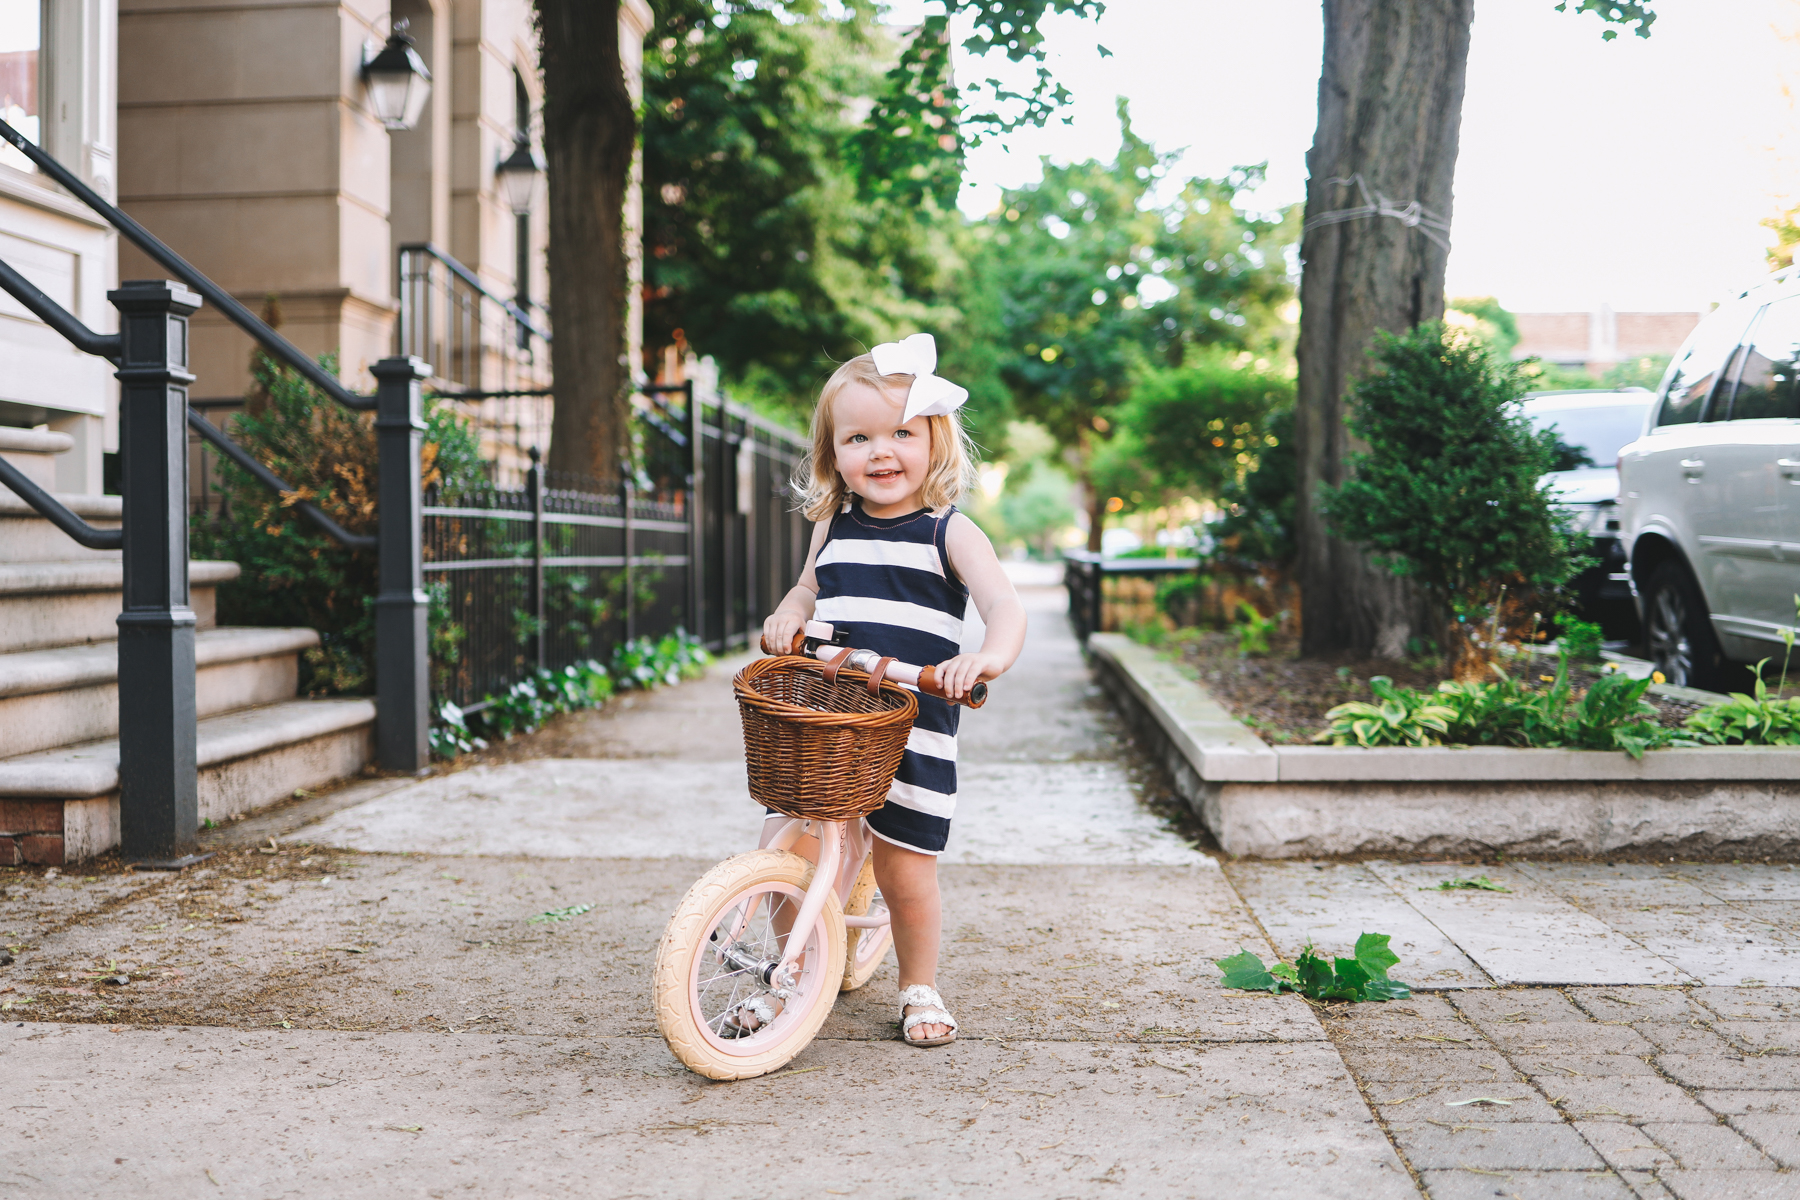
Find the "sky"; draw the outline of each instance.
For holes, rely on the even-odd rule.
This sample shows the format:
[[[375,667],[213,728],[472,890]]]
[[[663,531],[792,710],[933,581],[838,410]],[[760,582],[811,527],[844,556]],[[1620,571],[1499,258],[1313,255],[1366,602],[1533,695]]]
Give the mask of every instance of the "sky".
[[[1477,5],[1462,123],[1447,290],[1452,296],[1495,295],[1512,311],[1585,311],[1607,304],[1620,311],[1700,310],[1764,276],[1770,234],[1758,222],[1800,199],[1800,117],[1788,88],[1800,95],[1800,0],[1657,0],[1652,37],[1603,40],[1597,17],[1555,12],[1553,0],[1483,0]],[[972,151],[961,204],[971,214],[989,211],[1004,188],[1039,178],[1043,154],[1061,161],[1111,157],[1119,142],[1114,97],[1128,97],[1135,129],[1161,149],[1185,149],[1181,171],[1217,175],[1235,165],[1268,161],[1268,182],[1253,199],[1258,208],[1302,201],[1306,152],[1313,135],[1322,35],[1319,0],[1111,0],[1098,23],[1057,16],[1046,23],[1051,68],[1074,94],[1071,123],[1020,133]],[[932,0],[892,0],[889,20],[908,22],[938,5]],[[958,71],[970,75],[985,64],[963,60]]]

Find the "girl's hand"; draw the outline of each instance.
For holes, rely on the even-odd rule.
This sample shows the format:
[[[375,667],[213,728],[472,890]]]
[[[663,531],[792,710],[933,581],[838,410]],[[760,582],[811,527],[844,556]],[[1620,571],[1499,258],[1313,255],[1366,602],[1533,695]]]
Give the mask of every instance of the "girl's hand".
[[[993,679],[1003,673],[1010,664],[998,655],[977,652],[958,655],[937,665],[935,670],[938,684],[951,699],[959,699],[976,683]]]
[[[774,654],[784,655],[789,653],[796,637],[804,628],[806,618],[791,609],[779,608],[766,618],[763,627],[763,645]]]

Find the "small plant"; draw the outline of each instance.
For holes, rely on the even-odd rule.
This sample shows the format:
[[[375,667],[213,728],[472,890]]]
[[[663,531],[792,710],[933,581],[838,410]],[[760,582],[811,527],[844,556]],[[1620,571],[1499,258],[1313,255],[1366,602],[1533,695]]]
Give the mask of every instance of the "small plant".
[[[1800,697],[1784,699],[1771,697],[1761,674],[1769,659],[1763,659],[1753,668],[1755,675],[1754,694],[1732,693],[1728,700],[1711,705],[1691,715],[1683,725],[1701,741],[1718,745],[1800,745]],[[1783,630],[1790,639],[1793,633]]]
[[[1256,954],[1243,949],[1238,955],[1214,961],[1223,973],[1222,987],[1271,993],[1296,992],[1311,1000],[1383,1001],[1408,998],[1412,994],[1409,985],[1388,978],[1388,971],[1399,962],[1398,956],[1389,949],[1390,935],[1365,933],[1358,938],[1353,958],[1328,959],[1317,955],[1309,942],[1293,964],[1279,963],[1266,967]]]
[[[646,688],[661,684],[674,684],[684,679],[697,678],[712,660],[702,643],[684,630],[678,629],[658,640],[640,638],[621,644],[613,654],[612,676],[622,688]]]
[[[1326,713],[1330,726],[1314,740],[1340,746],[1354,745],[1368,748],[1386,746],[1426,746],[1442,744],[1457,713],[1453,708],[1437,701],[1429,694],[1409,689],[1397,689],[1388,676],[1373,676],[1369,681],[1376,703],[1355,701],[1336,706]]]
[[[453,758],[460,754],[487,748],[487,741],[473,734],[460,707],[446,699],[437,711],[437,720],[428,728],[428,739],[433,756],[439,758]]]
[[[1124,621],[1120,630],[1134,642],[1155,648],[1165,645],[1169,641],[1170,632],[1166,624],[1160,618],[1155,617],[1146,621]]]
[[[1509,893],[1513,890],[1496,882],[1484,874],[1471,879],[1457,878],[1445,880],[1428,887],[1421,887],[1417,890],[1426,891],[1434,890],[1441,891],[1474,890]]]
[[[1559,620],[1558,647],[1573,661],[1586,663],[1599,662],[1604,636],[1601,626],[1594,623],[1566,617]]]
[[[566,921],[591,911],[596,907],[590,903],[581,903],[562,908],[549,910],[528,918],[528,923],[541,924]]]
[[[1276,619],[1263,616],[1249,601],[1239,601],[1240,621],[1233,627],[1238,639],[1239,656],[1266,655],[1271,651],[1270,636],[1277,623]]]

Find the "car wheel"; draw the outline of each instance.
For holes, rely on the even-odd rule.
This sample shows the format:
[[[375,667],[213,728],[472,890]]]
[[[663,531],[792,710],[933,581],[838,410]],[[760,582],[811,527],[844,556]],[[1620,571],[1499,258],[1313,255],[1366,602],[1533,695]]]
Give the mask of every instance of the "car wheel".
[[[1732,665],[1724,658],[1699,589],[1683,565],[1673,561],[1664,563],[1651,573],[1644,606],[1644,630],[1649,656],[1669,684],[1713,690],[1725,686]]]

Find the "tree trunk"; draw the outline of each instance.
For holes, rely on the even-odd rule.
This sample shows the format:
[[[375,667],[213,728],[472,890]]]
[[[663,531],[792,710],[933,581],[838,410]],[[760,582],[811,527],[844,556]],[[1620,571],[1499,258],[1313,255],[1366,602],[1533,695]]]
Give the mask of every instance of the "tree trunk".
[[[541,44],[549,215],[549,299],[554,328],[552,363],[555,396],[549,468],[604,481],[615,478],[628,441],[630,369],[626,362],[627,264],[624,233],[624,202],[637,136],[635,109],[626,85],[620,55],[618,0],[535,0]]]
[[[1343,482],[1350,437],[1344,422],[1344,394],[1366,367],[1366,351],[1376,330],[1400,331],[1443,316],[1449,218],[1474,0],[1323,0],[1325,32],[1317,133],[1309,155],[1298,358],[1296,449],[1299,466],[1297,533],[1304,653],[1349,650],[1400,658],[1412,636],[1440,637],[1438,619],[1415,589],[1372,563],[1358,547],[1329,536],[1317,506],[1319,487]],[[1404,210],[1415,201],[1425,212],[1422,224],[1392,215],[1333,216],[1371,202]]]

